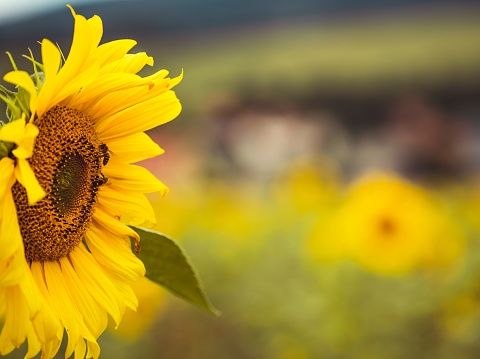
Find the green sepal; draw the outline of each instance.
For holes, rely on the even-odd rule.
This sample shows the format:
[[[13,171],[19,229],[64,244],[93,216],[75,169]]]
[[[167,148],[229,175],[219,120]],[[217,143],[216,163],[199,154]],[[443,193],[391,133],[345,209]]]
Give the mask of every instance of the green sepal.
[[[0,85],[0,100],[3,100],[7,106],[6,113],[7,118],[9,123],[14,120],[20,119],[23,112],[29,116],[30,116],[29,101],[30,97],[29,93],[25,90],[21,88],[18,89],[18,92],[13,92]]]
[[[219,316],[218,310],[213,307],[206,294],[195,270],[191,264],[184,251],[176,241],[161,233],[146,229],[131,226],[140,237],[140,242],[141,250],[136,254],[142,261],[146,268],[146,277],[165,288],[175,295],[204,310]],[[132,249],[135,253],[135,243],[132,243]]]
[[[7,157],[12,149],[14,144],[12,143],[1,141],[0,142],[0,159],[4,157]]]
[[[13,149],[14,144],[9,142],[1,141],[0,142],[0,159],[4,157],[7,157],[12,149]],[[5,125],[0,119],[0,128],[4,126]]]

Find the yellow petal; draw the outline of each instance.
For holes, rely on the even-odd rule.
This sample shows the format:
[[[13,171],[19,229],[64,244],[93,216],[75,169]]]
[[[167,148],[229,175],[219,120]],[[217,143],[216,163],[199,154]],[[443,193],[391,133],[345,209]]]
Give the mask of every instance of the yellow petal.
[[[108,278],[91,254],[85,249],[83,245],[79,245],[75,250],[71,252],[69,256],[77,274],[80,279],[89,290],[93,298],[110,314],[117,324],[119,323],[124,312],[125,308],[122,298],[113,284]]]
[[[176,77],[171,79],[169,84],[169,88],[172,88],[182,81],[184,72],[183,73],[183,68],[182,71],[180,75]]]
[[[6,157],[0,159],[0,200],[1,202],[7,192],[10,192],[11,188],[16,181],[14,173],[15,167],[13,159]],[[5,233],[4,231],[0,233]]]
[[[40,185],[31,168],[28,162],[23,159],[19,159],[17,167],[15,169],[15,176],[18,181],[24,186],[27,192],[28,201],[29,205],[33,205],[40,200],[45,197],[46,193]]]
[[[115,217],[107,212],[100,206],[98,206],[95,211],[93,218],[94,224],[103,228],[104,230],[109,232],[118,237],[127,237],[134,238],[137,242],[140,239],[137,233],[132,229],[123,223]]]
[[[63,336],[59,336],[59,339],[50,341],[43,345],[42,348],[42,359],[53,359],[57,353],[60,348],[62,337]],[[63,330],[62,332],[59,334],[63,334]]]
[[[164,153],[164,150],[153,141],[148,135],[143,132],[141,132],[109,141],[106,144],[112,153],[112,157],[117,161],[127,163],[132,163],[155,157]]]
[[[18,284],[23,278],[26,274],[23,269],[23,263],[25,260],[23,249],[24,248],[17,250],[10,256],[6,260],[0,261],[0,288],[12,286]]]
[[[164,80],[164,82],[158,82],[160,83],[158,84],[163,84],[164,83],[167,88],[168,88],[168,84],[170,81],[170,79],[166,78],[168,75],[169,73],[170,72],[164,69],[162,69],[147,77],[145,77],[153,81]]]
[[[11,191],[7,191],[4,197],[0,202],[0,234],[0,248],[3,248],[0,252],[0,288],[17,284],[22,280],[26,273],[24,265],[25,261],[22,237],[20,231],[15,204],[13,198]]]
[[[48,83],[53,83],[60,68],[61,62],[61,54],[57,46],[47,39],[43,39],[41,46],[42,53],[43,67],[45,78],[44,86]],[[42,92],[44,89],[42,86]]]
[[[101,72],[102,74],[105,73],[119,72],[136,74],[147,65],[153,66],[154,62],[153,58],[149,56],[144,52],[140,52],[133,54],[127,54],[122,58],[111,63],[106,66],[102,67]]]
[[[70,107],[69,103],[79,92],[82,87],[93,81],[97,78],[99,68],[98,64],[93,64],[87,68],[83,71],[77,74],[60,88],[59,89],[57,85],[56,91],[54,95],[48,108],[49,109],[54,105],[61,105],[65,106]]]
[[[170,121],[174,119],[181,111],[181,106],[179,101],[173,91],[167,91],[161,95],[135,105],[113,115],[103,121],[96,124],[96,128],[100,138],[104,142],[108,140],[121,137],[148,130]]]
[[[85,358],[86,348],[86,344],[84,339],[82,337],[78,342],[76,347],[75,350],[74,359],[83,359]]]
[[[30,314],[29,318],[31,319],[37,315],[41,308],[43,303],[43,298],[34,281],[32,276],[30,272],[30,268],[26,261],[23,261],[24,266],[23,270],[24,270],[26,274],[23,278],[23,280],[18,284],[25,298]]]
[[[33,323],[38,338],[43,345],[47,348],[50,355],[44,350],[44,355],[47,357],[53,357],[58,350],[60,346],[63,335],[63,326],[61,325],[59,317],[51,307],[51,303],[50,294],[46,286],[44,271],[42,262],[31,262],[31,271],[34,282],[44,298],[45,302],[40,313],[34,318]]]
[[[153,98],[157,98],[167,91],[168,91],[170,79],[164,77],[169,73],[165,70],[161,70],[155,74],[143,79],[151,82],[154,86],[142,87],[135,87],[124,90],[120,90],[108,94],[102,99],[96,103],[92,104],[92,108],[88,109],[88,113],[96,123],[106,120],[111,116],[137,104],[142,103]]]
[[[23,115],[22,118],[12,121],[1,127],[0,128],[0,141],[10,142],[11,143],[15,143],[24,136],[25,128],[26,121]]]
[[[156,223],[155,214],[148,199],[142,193],[130,193],[126,194],[122,192],[112,184],[113,185],[101,187],[98,194],[98,203],[112,215],[121,218],[131,225],[139,225],[145,222],[148,224]]]
[[[53,43],[46,39],[42,40],[42,57],[45,77],[43,85],[38,95],[37,114],[40,118],[51,106],[50,101],[52,98],[54,93],[57,80],[57,77],[61,62],[61,55],[59,50]]]
[[[3,340],[1,339],[1,335],[0,338],[0,354],[5,355],[9,354],[11,352],[15,349],[15,346],[10,342],[12,341],[8,340],[10,338],[6,338]]]
[[[26,339],[29,328],[28,326],[29,322],[29,311],[23,294],[18,286],[10,286],[5,289],[5,301],[7,310],[5,314],[5,319],[0,337],[0,354],[6,354],[14,348],[12,347],[18,348]]]
[[[22,118],[13,121],[4,126],[0,127],[0,141],[4,141],[17,144],[17,148],[12,151],[16,158],[20,158],[25,159],[31,157],[33,152],[34,142],[39,132],[38,128],[32,123],[26,123],[24,114]]]
[[[51,308],[54,309],[66,330],[68,337],[68,341],[65,356],[68,357],[72,354],[79,341],[86,337],[94,342],[95,339],[85,326],[83,319],[80,315],[69,292],[68,288],[58,262],[51,261],[53,262],[44,262],[44,273],[46,283],[50,297]]]
[[[4,262],[6,267],[10,257],[20,250],[22,251],[21,254],[23,254],[23,242],[18,223],[17,213],[13,197],[11,191],[8,191],[0,202],[0,249],[1,247],[0,256],[0,265]],[[23,268],[19,268],[15,270],[23,271]],[[12,266],[13,262],[9,265]]]
[[[87,341],[87,358],[92,358],[96,359],[99,357],[100,353],[100,347],[98,343],[96,342]]]
[[[107,94],[112,92],[135,87],[143,86],[147,87],[150,85],[150,81],[143,79],[137,75],[133,74],[117,73],[107,74],[99,77],[89,85],[82,88],[82,90],[69,104],[74,108],[89,108],[93,103],[98,102],[98,99],[102,98]]]
[[[132,281],[136,281],[145,275],[145,268],[143,264],[132,252],[129,238],[116,237],[102,229],[92,226],[90,230],[86,232],[86,239],[88,247],[93,255],[99,263],[118,274],[120,276]]]
[[[5,297],[5,292],[4,288],[1,288],[0,291],[0,318],[3,318],[6,310],[5,303],[6,302]]]
[[[34,357],[38,354],[41,349],[41,344],[37,337],[32,325],[29,325],[29,328],[27,334],[28,346],[28,350],[24,358],[25,359],[33,358]]]
[[[136,312],[138,305],[138,300],[136,295],[131,286],[131,283],[127,282],[124,277],[119,277],[118,275],[111,271],[104,272],[114,285],[117,290],[120,294],[126,307]]]
[[[13,155],[17,158],[22,159],[26,159],[31,157],[33,153],[34,145],[35,140],[39,133],[39,128],[32,123],[27,123],[24,128],[24,132],[22,137],[17,140],[18,147],[12,151]]]
[[[55,105],[60,104],[66,99],[78,93],[81,88],[94,80],[97,75],[99,67],[95,62],[89,61],[90,54],[98,38],[94,32],[99,30],[91,26],[83,16],[74,14],[73,8],[72,10],[75,20],[74,35],[71,48],[63,67],[61,68],[56,77],[54,90],[49,89],[41,99],[38,104],[37,114],[40,116]]]
[[[91,35],[91,51],[95,50],[99,44],[103,35],[103,24],[102,20],[99,16],[95,15],[88,19],[87,20],[87,25],[89,26]]]
[[[100,45],[91,56],[97,58],[100,63],[102,67],[118,60],[124,57],[128,51],[136,45],[137,41],[130,39],[122,39],[116,40]]]
[[[108,320],[106,311],[98,305],[91,295],[89,290],[79,278],[68,257],[64,257],[60,259],[61,268],[68,288],[74,302],[78,310],[84,319],[86,326],[96,339],[105,330]]]
[[[58,76],[57,88],[62,87],[75,77],[80,72],[88,57],[92,49],[93,38],[91,33],[91,29],[84,16],[74,14],[74,20],[75,18],[73,38],[71,48],[63,67],[61,69]]]
[[[93,119],[96,124],[100,123],[104,121],[108,121],[109,117],[126,109],[137,104],[159,96],[168,90],[167,80],[161,80],[165,82],[164,86],[157,85],[158,81],[154,81],[154,87],[152,88],[144,86],[140,87],[135,87],[107,94],[103,99],[92,105],[91,109],[88,109],[87,114]]]
[[[136,165],[122,163],[112,159],[103,170],[103,172],[115,186],[125,191],[130,191],[144,193],[159,192],[163,196],[168,193],[169,189],[150,172],[146,168]]]

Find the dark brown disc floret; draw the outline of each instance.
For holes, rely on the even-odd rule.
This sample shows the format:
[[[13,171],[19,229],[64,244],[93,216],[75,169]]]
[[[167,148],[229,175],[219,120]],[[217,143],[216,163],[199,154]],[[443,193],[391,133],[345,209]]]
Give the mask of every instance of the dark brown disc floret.
[[[101,172],[104,154],[103,145],[97,135],[91,121],[83,112],[65,107],[56,106],[34,122],[40,130],[36,139],[33,154],[29,161],[37,179],[46,193],[45,197],[34,205],[29,206],[25,189],[20,183],[16,182],[12,189],[17,211],[20,228],[23,239],[27,261],[54,261],[66,256],[80,243],[91,222],[96,205],[99,187],[107,181]]]

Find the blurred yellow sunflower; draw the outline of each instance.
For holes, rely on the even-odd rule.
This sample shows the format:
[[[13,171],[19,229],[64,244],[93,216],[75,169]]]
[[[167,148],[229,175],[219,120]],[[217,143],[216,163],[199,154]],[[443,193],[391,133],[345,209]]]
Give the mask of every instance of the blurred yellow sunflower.
[[[125,224],[155,223],[155,215],[144,193],[155,192],[165,193],[169,190],[147,170],[132,163],[161,154],[163,150],[143,132],[173,119],[181,112],[181,105],[171,88],[181,81],[181,76],[170,80],[165,69],[146,78],[136,74],[147,65],[153,65],[153,59],[143,52],[128,54],[136,42],[127,38],[99,45],[103,31],[102,20],[97,16],[87,19],[71,10],[75,21],[71,50],[65,60],[57,46],[45,38],[41,43],[41,63],[30,56],[34,69],[32,76],[18,69],[12,59],[14,71],[7,73],[3,80],[17,86],[15,93],[0,86],[0,97],[6,102],[8,121],[0,127],[0,316],[4,319],[0,336],[0,354],[5,355],[28,340],[27,359],[42,351],[42,358],[52,358],[59,349],[65,329],[68,338],[65,357],[98,357],[101,352],[96,340],[106,328],[109,314],[118,325],[126,308],[135,309],[138,302],[129,284],[145,276],[144,264],[131,252],[130,238],[134,238],[138,246],[139,236]]]
[[[464,236],[459,226],[448,214],[445,208],[428,193],[425,189],[395,175],[391,174],[376,173],[363,177],[352,185],[343,201],[335,209],[327,219],[323,218],[314,229],[309,247],[318,258],[327,259],[351,258],[365,268],[374,271],[387,274],[402,274],[423,266],[441,266],[449,263],[458,258],[462,252]]]

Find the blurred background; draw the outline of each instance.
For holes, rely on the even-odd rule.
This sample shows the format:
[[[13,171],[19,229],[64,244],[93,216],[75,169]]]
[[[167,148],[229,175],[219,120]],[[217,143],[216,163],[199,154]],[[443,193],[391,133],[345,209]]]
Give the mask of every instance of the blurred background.
[[[184,70],[184,80],[175,89],[184,109],[178,119],[148,133],[167,151],[163,156],[143,163],[171,188],[166,198],[150,196],[159,219],[155,228],[179,240],[197,268],[212,302],[223,314],[217,318],[191,306],[145,281],[136,288],[141,303],[137,315],[128,312],[119,330],[108,330],[100,339],[103,358],[221,359],[346,359],[479,358],[480,352],[480,4],[476,1],[369,0],[223,1],[219,0],[135,1],[70,1],[77,12],[88,17],[98,13],[104,24],[104,41],[129,37],[139,41],[134,51],[145,51],[155,58],[155,69],[167,68],[174,77]],[[40,59],[38,41],[45,37],[57,42],[67,54],[74,26],[70,12],[62,1],[35,1],[19,0],[0,3],[0,54],[10,51],[21,68],[30,65],[20,57],[30,49]],[[1,74],[12,68],[6,55],[0,55]],[[27,349],[23,347],[9,357],[22,357]]]

